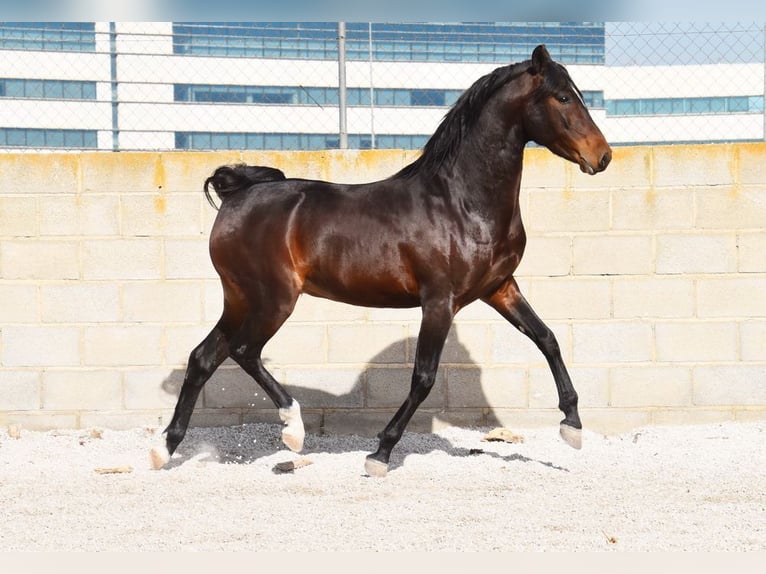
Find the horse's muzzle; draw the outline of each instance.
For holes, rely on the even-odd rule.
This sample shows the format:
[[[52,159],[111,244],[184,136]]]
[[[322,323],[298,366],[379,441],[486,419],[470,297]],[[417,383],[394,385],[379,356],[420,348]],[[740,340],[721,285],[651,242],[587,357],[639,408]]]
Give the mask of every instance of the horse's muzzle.
[[[612,155],[610,147],[601,157],[596,166],[592,165],[588,160],[583,157],[580,158],[579,165],[582,172],[591,175],[604,171],[611,161]]]

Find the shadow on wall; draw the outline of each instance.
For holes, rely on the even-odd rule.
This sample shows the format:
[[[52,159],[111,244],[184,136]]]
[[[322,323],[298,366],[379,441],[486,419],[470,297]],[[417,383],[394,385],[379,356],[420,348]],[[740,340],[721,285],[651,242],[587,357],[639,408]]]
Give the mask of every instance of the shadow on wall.
[[[361,447],[372,452],[377,448],[376,435],[382,430],[405,399],[409,391],[417,339],[408,338],[391,345],[376,355],[356,377],[350,389],[342,394],[334,394],[316,386],[284,385],[301,405],[307,432],[304,453],[356,450]],[[284,448],[280,439],[280,423],[276,409],[259,386],[234,363],[228,360],[208,382],[197,404],[187,436],[178,449],[180,457],[174,464],[179,464],[211,445],[203,444],[211,438],[210,427],[218,427],[213,434],[218,437],[215,458],[227,462],[246,463]],[[392,468],[400,467],[406,455],[441,450],[453,456],[473,454],[433,434],[426,443],[408,440],[408,433],[430,433],[441,426],[490,427],[499,425],[483,391],[481,368],[473,361],[467,348],[460,342],[454,325],[445,345],[435,385],[408,425],[404,437],[394,450],[391,461]],[[164,391],[177,397],[184,375],[184,371],[175,371],[163,384]],[[271,423],[266,436],[252,437],[243,435],[254,431],[248,428],[232,428],[246,423]],[[308,377],[315,372],[318,386],[328,374],[307,366],[301,370]],[[353,435],[358,438],[350,442],[323,440],[323,436]],[[393,357],[400,356],[404,348],[408,363],[391,362]],[[277,367],[269,370],[282,383],[284,373]],[[236,447],[227,450],[225,444],[232,441],[230,435],[236,435]]]
[[[392,344],[372,358],[361,372],[355,372],[347,382],[341,380],[353,372],[340,363],[325,369],[302,366],[285,370],[270,363],[264,352],[266,366],[300,404],[307,432],[375,437],[386,425],[409,394],[417,338],[408,338]],[[486,427],[499,425],[485,395],[482,384],[482,370],[458,338],[457,329],[453,326],[445,345],[435,384],[427,398],[420,406],[407,427],[407,431],[427,433],[445,425]],[[277,409],[256,382],[231,360],[227,360],[208,382],[196,405],[190,428],[224,426],[258,422],[279,423]],[[162,389],[177,398],[185,372],[176,369],[163,383]],[[327,389],[334,388],[344,390],[333,393]],[[295,379],[306,380],[302,386]],[[401,356],[406,356],[406,362],[401,362]]]

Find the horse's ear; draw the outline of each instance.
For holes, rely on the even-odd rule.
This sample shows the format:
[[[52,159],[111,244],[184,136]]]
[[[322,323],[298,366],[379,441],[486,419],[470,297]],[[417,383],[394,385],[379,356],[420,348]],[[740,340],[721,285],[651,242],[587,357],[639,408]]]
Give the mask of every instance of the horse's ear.
[[[534,74],[540,73],[551,61],[551,57],[545,46],[541,44],[534,49],[531,60],[532,62],[532,68],[530,71]]]

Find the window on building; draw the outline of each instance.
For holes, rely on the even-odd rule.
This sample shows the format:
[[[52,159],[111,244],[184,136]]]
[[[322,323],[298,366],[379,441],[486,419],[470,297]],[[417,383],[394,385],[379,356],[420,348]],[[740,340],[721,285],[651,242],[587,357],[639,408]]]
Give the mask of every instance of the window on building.
[[[37,50],[91,52],[95,52],[95,23],[91,22],[0,22],[0,49],[17,50]]]

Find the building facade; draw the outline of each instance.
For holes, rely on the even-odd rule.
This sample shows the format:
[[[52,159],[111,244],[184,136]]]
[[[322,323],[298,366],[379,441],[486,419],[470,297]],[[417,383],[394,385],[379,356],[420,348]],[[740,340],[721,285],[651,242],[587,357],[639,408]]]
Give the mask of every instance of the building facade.
[[[341,147],[341,108],[349,148],[419,148],[428,140],[449,107],[472,82],[498,66],[527,59],[537,44],[545,43],[554,59],[566,65],[607,137],[613,144],[764,140],[764,63],[680,66],[606,66],[606,28],[604,22],[407,24],[346,23],[341,58],[338,23],[313,22],[223,23],[23,22],[0,24],[0,146],[1,150],[80,149],[120,150],[321,149]]]

